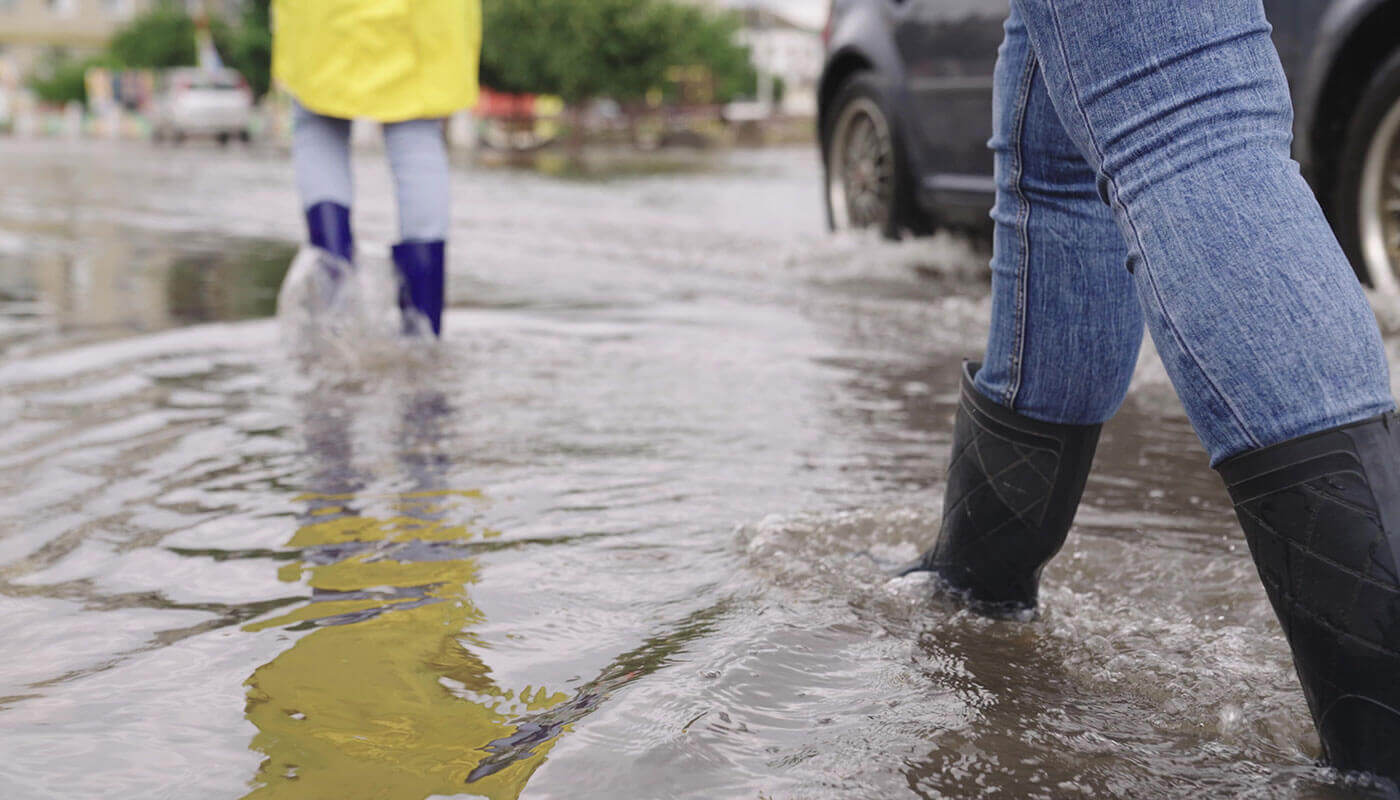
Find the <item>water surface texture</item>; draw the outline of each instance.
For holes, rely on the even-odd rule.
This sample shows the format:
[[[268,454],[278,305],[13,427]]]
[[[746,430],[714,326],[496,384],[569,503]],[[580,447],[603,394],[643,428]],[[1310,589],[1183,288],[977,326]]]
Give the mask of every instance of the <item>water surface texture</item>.
[[[561,180],[521,170],[458,170],[447,339],[428,351],[377,340],[299,355],[269,314],[301,230],[287,162],[275,154],[7,142],[0,158],[0,614],[0,798],[585,798],[1346,797],[1326,771],[1283,643],[1221,489],[1154,358],[1145,357],[1124,412],[1108,426],[1074,534],[1046,573],[1041,616],[1031,623],[990,622],[931,601],[919,579],[887,580],[881,570],[930,544],[937,524],[960,359],[978,354],[986,329],[985,253],[948,240],[893,244],[824,234],[815,154],[787,151],[704,156],[693,170]],[[377,156],[362,155],[358,180],[362,269],[383,269],[394,220],[389,179]]]

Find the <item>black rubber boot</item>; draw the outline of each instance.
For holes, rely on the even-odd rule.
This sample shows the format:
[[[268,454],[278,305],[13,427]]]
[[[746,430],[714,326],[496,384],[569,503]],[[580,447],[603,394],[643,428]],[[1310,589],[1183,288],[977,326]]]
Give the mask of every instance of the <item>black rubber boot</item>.
[[[1370,772],[1400,784],[1400,417],[1392,414],[1314,434],[1232,458],[1219,465],[1263,583],[1293,652],[1294,662],[1330,764],[1342,770]]]
[[[1029,419],[982,396],[972,385],[979,364],[964,364],[940,535],[934,547],[903,572],[933,571],[944,585],[967,601],[974,610],[993,616],[1025,617],[1036,608],[1040,572],[1064,544],[1082,494],[1099,437],[1101,425],[1060,425]]]

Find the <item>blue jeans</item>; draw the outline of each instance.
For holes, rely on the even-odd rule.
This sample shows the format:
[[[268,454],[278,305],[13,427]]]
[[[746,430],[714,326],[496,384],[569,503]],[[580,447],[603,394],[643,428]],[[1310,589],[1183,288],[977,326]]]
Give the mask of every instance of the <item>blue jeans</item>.
[[[383,124],[383,135],[395,183],[401,240],[406,241],[434,241],[446,239],[450,223],[449,168],[441,119],[423,119]],[[297,103],[294,109],[293,159],[299,193],[304,209],[326,200],[348,208],[353,207],[353,186],[350,156],[351,121],[316,114]]]
[[[1055,423],[1093,424],[1109,419],[1121,405],[1137,360],[1144,322],[1213,464],[1235,454],[1389,411],[1394,407],[1379,331],[1358,282],[1290,152],[1292,112],[1287,86],[1260,0],[1218,0],[1205,4],[1165,0],[1014,0],[995,72],[993,140],[996,180],[992,327],[987,351],[975,385],[982,394],[1028,417]]]

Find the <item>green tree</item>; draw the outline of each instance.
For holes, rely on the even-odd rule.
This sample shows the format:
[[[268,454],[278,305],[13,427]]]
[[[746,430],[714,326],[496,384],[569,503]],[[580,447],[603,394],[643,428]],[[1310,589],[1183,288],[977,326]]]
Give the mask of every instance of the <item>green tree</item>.
[[[701,64],[712,70],[718,88],[742,85],[753,70],[748,65],[748,52],[733,41],[738,22],[730,15],[719,15],[669,0],[484,0],[485,37],[482,58],[482,79],[488,86],[505,91],[558,94],[570,105],[605,96],[623,102],[639,100],[652,90],[663,88],[667,67]]]
[[[52,49],[43,56],[26,83],[35,93],[39,100],[46,103],[63,104],[76,101],[85,104],[87,100],[86,77],[87,70],[92,67],[112,66],[111,59],[105,56],[76,58],[62,49]]]
[[[676,46],[672,59],[674,65],[703,67],[710,75],[714,101],[725,102],[755,94],[757,77],[748,48],[737,44],[737,36],[742,24],[740,16],[732,13],[714,13],[695,6],[678,6],[671,11],[672,39]]]
[[[109,43],[109,53],[116,62],[127,68],[161,68],[191,66],[198,64],[194,22],[184,10],[168,2],[158,4],[134,19],[115,34]]]
[[[180,5],[163,1],[136,18],[116,33],[109,44],[108,52],[112,62],[127,68],[162,68],[192,66],[198,64],[198,55],[195,22]],[[263,96],[270,88],[272,39],[270,27],[270,0],[246,0],[240,18],[232,23],[216,16],[210,20],[210,31],[216,48],[225,63],[242,74],[257,98]]]
[[[271,87],[271,63],[272,37],[270,27],[270,0],[246,0],[241,17],[235,25],[213,24],[212,30],[217,48],[229,66],[239,71],[248,82],[256,98],[261,98]]]
[[[29,77],[28,84],[40,101],[47,103],[70,103],[74,101],[81,103],[87,103],[87,60],[75,58],[61,50],[49,50],[34,68],[34,72]]]

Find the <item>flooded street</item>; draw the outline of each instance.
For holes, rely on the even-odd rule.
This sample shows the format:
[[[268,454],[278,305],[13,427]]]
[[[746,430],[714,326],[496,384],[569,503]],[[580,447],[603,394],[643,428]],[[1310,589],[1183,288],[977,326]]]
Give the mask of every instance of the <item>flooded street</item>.
[[[981,353],[988,307],[984,252],[949,238],[895,244],[825,234],[816,154],[805,149],[682,156],[662,171],[553,177],[529,170],[457,168],[446,339],[431,353],[376,341],[311,362],[293,355],[272,313],[303,226],[283,154],[4,140],[0,154],[0,628],[0,798],[965,798],[1350,797],[1313,763],[1320,750],[1286,650],[1225,495],[1153,355],[1144,358],[1125,409],[1107,427],[1074,532],[1047,572],[1036,622],[992,622],[928,600],[923,582],[885,579],[884,568],[916,555],[936,534],[960,361]],[[356,214],[365,269],[384,269],[395,223],[390,179],[379,153],[358,157]],[[1379,309],[1395,365],[1400,315]]]

